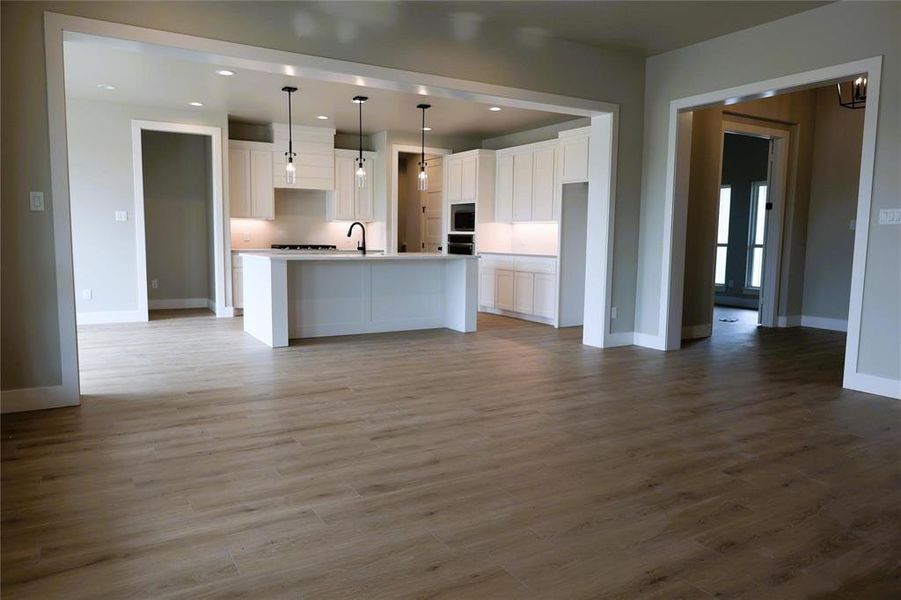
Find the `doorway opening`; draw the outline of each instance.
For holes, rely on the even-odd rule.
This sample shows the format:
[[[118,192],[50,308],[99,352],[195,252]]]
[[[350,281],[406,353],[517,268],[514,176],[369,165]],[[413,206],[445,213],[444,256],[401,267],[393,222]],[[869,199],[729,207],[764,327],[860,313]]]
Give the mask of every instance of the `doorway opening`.
[[[421,154],[403,151],[398,153],[397,168],[397,247],[399,252],[421,252],[436,253],[442,251],[443,228],[443,195],[443,178],[442,159],[440,155],[426,154],[428,185],[426,190],[419,190],[419,177]]]

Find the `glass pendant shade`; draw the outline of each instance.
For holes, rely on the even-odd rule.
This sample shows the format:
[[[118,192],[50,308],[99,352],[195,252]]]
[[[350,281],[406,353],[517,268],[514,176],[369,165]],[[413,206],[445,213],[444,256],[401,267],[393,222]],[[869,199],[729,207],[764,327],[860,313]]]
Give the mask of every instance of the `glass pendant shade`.
[[[364,159],[358,160],[358,165],[356,170],[355,175],[356,184],[358,188],[363,188],[366,186],[367,174],[364,163]]]
[[[296,184],[296,168],[292,160],[289,157],[286,167],[286,171],[285,175],[287,184]]]
[[[418,187],[419,191],[428,191],[428,175],[426,171],[424,166],[422,166],[419,173],[418,178]]]

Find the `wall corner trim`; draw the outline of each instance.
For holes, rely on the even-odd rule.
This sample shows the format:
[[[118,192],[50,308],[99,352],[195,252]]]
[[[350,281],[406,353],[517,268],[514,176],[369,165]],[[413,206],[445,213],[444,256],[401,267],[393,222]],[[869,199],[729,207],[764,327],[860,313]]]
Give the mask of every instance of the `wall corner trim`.
[[[665,351],[666,349],[666,339],[665,335],[647,334],[638,332],[634,332],[634,345],[658,350]]]
[[[73,397],[67,394],[65,386],[60,385],[54,386],[5,390],[0,393],[0,410],[3,414],[79,405],[80,401],[77,394]]]

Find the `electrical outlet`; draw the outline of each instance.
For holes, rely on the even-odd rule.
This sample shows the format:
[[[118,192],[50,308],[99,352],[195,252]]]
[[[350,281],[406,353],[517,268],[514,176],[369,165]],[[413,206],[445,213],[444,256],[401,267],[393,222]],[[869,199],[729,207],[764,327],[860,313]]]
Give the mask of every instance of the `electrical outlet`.
[[[249,233],[245,231],[242,235],[242,238],[244,242],[249,242],[250,240],[250,235]]]
[[[122,211],[119,210],[115,211],[115,220],[119,222],[123,222],[127,221],[127,211]]]
[[[151,287],[154,289],[158,289],[159,285],[158,279],[152,279],[151,283]]]
[[[617,308],[618,307],[615,306],[611,307],[611,317],[612,319],[616,319],[617,317]]]
[[[83,289],[82,294],[82,298],[85,300],[91,300],[92,298],[92,290],[90,289]]]
[[[40,212],[44,211],[44,197],[43,192],[36,191],[32,191],[29,195],[29,206],[31,211],[36,212]]]

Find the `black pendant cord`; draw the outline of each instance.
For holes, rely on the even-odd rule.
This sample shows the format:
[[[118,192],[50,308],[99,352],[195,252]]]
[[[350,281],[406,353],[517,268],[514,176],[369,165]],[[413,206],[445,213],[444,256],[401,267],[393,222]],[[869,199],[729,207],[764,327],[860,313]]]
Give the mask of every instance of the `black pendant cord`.
[[[359,110],[359,160],[361,166],[363,161],[362,136],[362,108],[363,102],[361,100],[358,104]]]
[[[281,90],[287,93],[288,97],[288,124],[289,140],[288,151],[286,155],[288,162],[293,162],[294,153],[293,152],[293,136],[292,113],[292,94],[297,91],[297,87],[285,86]]]
[[[424,138],[426,129],[425,126],[425,111],[432,106],[428,104],[419,104],[416,108],[421,109],[422,113],[421,126],[421,164],[420,162],[421,171],[424,171],[426,166],[425,158],[424,145]]]

